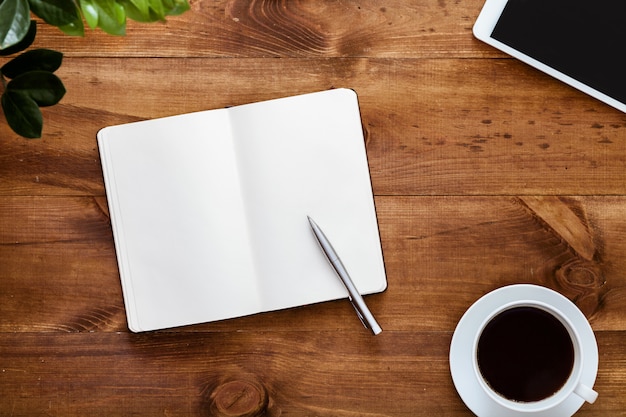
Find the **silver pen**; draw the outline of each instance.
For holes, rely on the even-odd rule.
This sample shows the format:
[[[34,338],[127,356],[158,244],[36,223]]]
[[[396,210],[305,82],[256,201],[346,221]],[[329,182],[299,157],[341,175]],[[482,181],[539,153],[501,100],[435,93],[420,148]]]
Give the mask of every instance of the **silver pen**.
[[[375,319],[365,303],[361,295],[356,288],[347,271],[330,242],[319,227],[311,217],[307,216],[312,229],[323,251],[338,275],[347,290],[349,295],[349,299],[353,306],[359,318],[365,327],[371,330],[374,335],[381,333],[382,329]]]

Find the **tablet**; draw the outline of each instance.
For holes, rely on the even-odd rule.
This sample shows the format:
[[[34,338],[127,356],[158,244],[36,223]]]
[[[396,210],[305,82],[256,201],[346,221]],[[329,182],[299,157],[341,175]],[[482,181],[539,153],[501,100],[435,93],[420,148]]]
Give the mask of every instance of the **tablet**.
[[[622,0],[487,0],[472,30],[478,39],[602,101],[626,113],[626,1]]]

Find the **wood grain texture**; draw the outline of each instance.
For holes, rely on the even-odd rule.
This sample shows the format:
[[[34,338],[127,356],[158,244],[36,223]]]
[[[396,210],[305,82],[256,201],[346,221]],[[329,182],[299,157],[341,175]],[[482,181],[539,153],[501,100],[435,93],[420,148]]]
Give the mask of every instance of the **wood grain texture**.
[[[113,37],[92,30],[83,38],[72,38],[40,23],[35,46],[62,50],[66,55],[59,73],[69,91],[59,105],[44,109],[44,138],[25,141],[0,122],[0,416],[339,416],[472,416],[453,388],[448,362],[449,346],[456,323],[474,301],[491,290],[512,283],[535,283],[557,290],[576,303],[589,320],[599,343],[598,402],[580,409],[579,416],[626,416],[626,350],[626,116],[476,41],[470,32],[483,0],[376,1],[191,0],[192,11],[154,25],[129,24],[127,37]],[[358,93],[389,284],[387,291],[366,299],[385,331],[374,339],[362,328],[349,303],[345,300],[164,331],[133,335],[128,331],[95,135],[103,126],[264,100],[337,87],[353,88]]]
[[[98,152],[94,138],[98,130],[107,125],[246,103],[336,87],[351,87],[358,93],[367,140],[372,178],[376,195],[622,195],[626,187],[626,116],[517,62],[506,60],[402,59],[218,59],[70,58],[58,73],[66,81],[68,92],[61,104],[45,110],[44,140],[27,142],[10,132],[6,125],[1,125],[3,160],[0,166],[0,194],[24,195],[104,195]]]
[[[220,57],[338,57],[385,57],[398,58],[451,56],[455,57],[504,56],[471,38],[471,26],[482,5],[481,0],[412,2],[393,0],[382,5],[375,1],[356,2],[344,0],[338,1],[236,0],[192,1],[190,11],[182,16],[172,17],[164,24],[147,26],[130,22],[126,38],[103,37],[99,31],[87,32],[88,42],[62,35],[57,29],[42,26],[41,31],[44,35],[38,42],[64,46],[64,50],[73,56]]]
[[[626,267],[622,254],[626,249],[626,227],[623,223],[626,213],[626,198],[569,197],[560,203],[585,220],[585,232],[593,239],[596,251],[592,260],[584,258],[543,218],[529,208],[522,199],[511,197],[408,197],[381,196],[376,201],[389,285],[386,293],[369,297],[370,308],[375,311],[385,329],[450,332],[466,308],[483,294],[500,286],[521,282],[537,283],[558,290],[577,303],[597,330],[621,330],[626,324],[626,281],[621,273]],[[0,204],[0,248],[0,271],[4,301],[0,305],[0,331],[28,331],[40,329],[70,331],[105,330],[125,331],[125,321],[109,220],[99,201],[89,197],[5,197]],[[292,329],[322,330],[329,324],[343,331],[359,331],[358,321],[348,303],[341,301],[268,314],[262,320],[255,316],[222,322],[188,327],[187,331],[205,330],[254,329],[285,331]],[[465,290],[451,298],[446,294],[458,287]],[[38,212],[47,213],[45,219]]]
[[[177,416],[210,415],[212,403],[211,394],[231,381],[262,385],[268,392],[268,416],[287,415],[348,417],[359,416],[419,416],[442,415],[457,417],[471,415],[455,393],[448,370],[449,333],[389,331],[374,339],[366,333],[354,334],[331,331],[289,332],[161,333],[141,335],[102,332],[65,334],[51,333],[4,334],[0,341],[0,351],[3,363],[0,367],[0,388],[4,395],[0,405],[0,415],[90,415],[94,416],[161,415]],[[626,382],[622,368],[626,356],[623,346],[626,341],[623,332],[603,332],[598,335],[599,344],[604,347],[603,366],[599,373],[596,387],[601,392],[618,392]],[[623,416],[623,400],[617,395],[601,395],[594,405],[584,405],[578,416]]]
[[[233,381],[261,384],[267,389],[269,412],[265,415],[363,416],[426,416],[430,415],[471,416],[455,393],[448,372],[449,333],[387,332],[384,337],[373,339],[367,334],[349,334],[351,344],[346,343],[346,335],[335,331],[299,333],[287,332],[246,332],[130,335],[123,333],[34,334],[4,335],[0,341],[0,352],[5,363],[1,367],[0,388],[5,395],[0,403],[0,414],[5,415],[69,415],[120,416],[136,414],[181,416],[210,414],[212,393],[223,384]],[[626,357],[622,347],[626,341],[623,332],[602,332],[598,338],[601,346],[606,346],[604,365],[598,376],[597,387],[600,392],[619,390],[626,382],[623,372],[618,371]],[[622,400],[617,396],[600,396],[596,404],[584,406],[578,415],[592,416],[623,415]],[[18,354],[13,344],[21,344]]]

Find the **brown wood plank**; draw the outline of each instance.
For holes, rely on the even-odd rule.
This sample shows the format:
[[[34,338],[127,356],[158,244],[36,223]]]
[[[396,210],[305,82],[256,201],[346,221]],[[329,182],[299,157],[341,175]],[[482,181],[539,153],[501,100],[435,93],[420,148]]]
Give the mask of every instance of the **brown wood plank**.
[[[118,38],[103,34],[100,30],[88,31],[85,38],[71,38],[46,25],[41,25],[37,46],[48,47],[53,46],[72,56],[227,57],[387,57],[401,58],[453,56],[463,57],[504,56],[474,39],[471,34],[472,25],[482,5],[482,0],[466,0],[461,8],[456,2],[407,2],[400,0],[387,1],[384,5],[372,0],[362,2],[338,1],[304,2],[256,0],[252,1],[201,0],[191,1],[192,9],[181,16],[170,17],[166,24],[146,25],[129,22],[126,37]]]
[[[576,197],[543,199],[541,211],[526,197],[377,197],[376,201],[389,284],[386,293],[367,297],[385,330],[452,331],[465,309],[482,295],[500,286],[516,283],[535,283],[556,289],[577,303],[597,330],[626,330],[626,280],[622,273],[626,266],[623,254],[626,250],[626,197]],[[66,331],[126,331],[126,325],[112,236],[104,200],[85,197],[5,197],[0,200],[0,300],[0,331],[34,331],[38,329]],[[349,302],[339,301],[296,309],[191,327],[187,331],[242,329],[271,331],[324,330],[330,321],[339,330],[358,332],[361,328]],[[581,256],[575,245],[559,231],[572,218],[578,219],[579,229],[588,237],[590,257]]]
[[[55,331],[122,330],[126,329],[122,298],[110,225],[105,200],[90,198],[5,197],[0,199],[0,300],[0,331]]]
[[[376,199],[390,288],[383,298],[382,315],[389,314],[394,329],[427,329],[434,330],[451,329],[467,307],[483,294],[501,286],[517,283],[534,283],[552,288],[572,299],[587,316],[595,329],[622,330],[625,324],[625,283],[621,271],[626,266],[621,259],[624,249],[624,201],[622,197],[563,197],[548,203],[570,212],[586,230],[594,245],[592,260],[585,259],[551,226],[564,220],[557,217],[549,217],[532,209],[520,197],[410,197]]]
[[[92,416],[165,415],[173,416],[210,415],[212,394],[228,382],[237,381],[253,385],[266,393],[269,412],[265,415],[368,416],[419,416],[442,415],[457,417],[472,415],[457,396],[449,372],[448,357],[451,332],[389,331],[373,338],[366,333],[350,334],[333,331],[307,332],[244,332],[158,333],[138,335],[123,333],[0,333],[0,415],[24,416],[43,415],[88,415]],[[595,405],[584,405],[577,416],[621,416],[626,408],[624,395],[602,395],[620,390],[626,382],[623,371],[626,337],[623,332],[602,331],[596,335],[603,351],[596,387],[600,395]]]
[[[69,91],[60,105],[45,109],[44,140],[26,141],[14,135],[5,124],[0,124],[0,145],[3,150],[0,168],[0,195],[105,195],[95,137],[98,130],[107,125],[246,103],[336,87],[353,87],[359,95],[375,194],[383,195],[588,195],[620,195],[626,191],[626,115],[515,61],[434,59],[430,60],[351,59],[331,60],[307,59],[67,59],[59,73]]]

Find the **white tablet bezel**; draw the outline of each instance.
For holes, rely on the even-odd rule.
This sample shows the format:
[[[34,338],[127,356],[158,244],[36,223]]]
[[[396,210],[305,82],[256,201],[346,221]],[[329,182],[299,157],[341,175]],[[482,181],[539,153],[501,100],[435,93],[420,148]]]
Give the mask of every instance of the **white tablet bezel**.
[[[615,108],[626,113],[626,104],[619,101],[541,62],[491,37],[493,30],[501,15],[504,8],[509,0],[486,0],[484,5],[473,27],[474,36],[478,39],[537,69],[542,71],[563,82]]]

